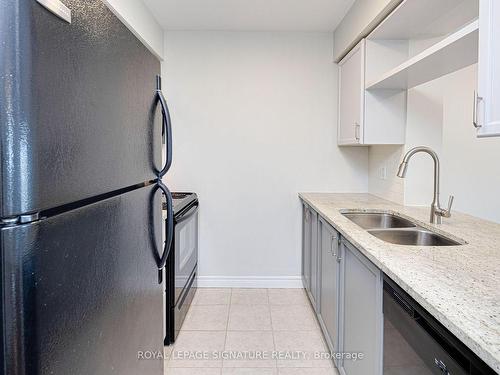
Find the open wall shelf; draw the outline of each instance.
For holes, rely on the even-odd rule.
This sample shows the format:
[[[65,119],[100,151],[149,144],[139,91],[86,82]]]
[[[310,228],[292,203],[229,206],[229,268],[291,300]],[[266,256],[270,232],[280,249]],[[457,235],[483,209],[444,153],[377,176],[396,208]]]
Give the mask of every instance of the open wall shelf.
[[[478,61],[478,40],[479,24],[477,20],[453,33],[437,43],[392,69],[382,74],[379,78],[367,83],[365,87],[369,90],[378,89],[399,89],[406,90],[473,64]]]
[[[368,38],[374,40],[411,40],[436,37],[448,35],[474,20],[477,19],[479,11],[479,4],[478,0],[405,0],[385,19],[378,25]]]

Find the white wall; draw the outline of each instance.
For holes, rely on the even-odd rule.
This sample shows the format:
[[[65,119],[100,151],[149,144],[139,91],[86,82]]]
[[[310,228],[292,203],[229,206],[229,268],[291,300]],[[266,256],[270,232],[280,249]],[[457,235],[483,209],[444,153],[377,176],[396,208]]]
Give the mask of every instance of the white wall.
[[[416,146],[425,145],[430,147],[436,151],[442,160],[443,158],[443,129],[446,124],[443,121],[444,112],[443,101],[444,96],[449,95],[455,95],[447,89],[448,81],[446,78],[441,78],[422,85],[411,90],[409,90],[407,108],[408,108],[407,119],[406,147],[402,151],[403,155],[407,150]],[[409,205],[430,205],[433,195],[433,170],[434,166],[432,158],[428,155],[422,154],[414,157],[409,168],[407,176],[404,181],[405,191],[405,203]],[[443,172],[446,166],[442,165]]]
[[[446,206],[449,194],[455,195],[455,205],[453,209],[500,223],[500,174],[495,166],[495,161],[500,159],[500,138],[477,139],[472,123],[472,94],[476,86],[477,78],[477,66],[475,65],[410,90],[408,97],[407,142],[406,147],[372,147],[370,151],[370,192],[388,199],[403,201],[407,204],[428,206],[432,200],[433,163],[431,158],[426,155],[417,155],[411,160],[407,176],[404,180],[404,185],[397,185],[397,164],[393,160],[403,156],[405,151],[414,146],[425,145],[433,147],[439,154],[441,161],[441,203]],[[384,181],[378,179],[377,172],[382,165],[388,166],[388,179]],[[392,189],[396,184],[400,189]]]
[[[438,79],[409,90],[407,97],[407,114],[406,143],[405,147],[396,145],[386,146],[371,146],[369,154],[369,191],[373,194],[392,201],[409,205],[428,205],[432,201],[433,187],[433,162],[429,155],[418,155],[413,158],[406,179],[400,179],[396,175],[400,162],[406,151],[414,146],[425,145],[432,147],[440,156],[442,149],[443,109],[443,98],[447,81],[443,79]],[[384,166],[387,171],[385,180],[381,178],[381,170]]]
[[[369,150],[369,192],[383,198],[400,204],[404,204],[404,181],[396,177],[396,173],[403,154],[403,147],[392,145],[381,145],[379,146],[371,146]]]
[[[301,191],[329,191],[360,192],[367,191],[367,150],[360,148],[339,149],[336,145],[337,68],[332,62],[332,35],[326,33],[166,32],[166,57],[163,67],[164,90],[170,105],[173,122],[174,163],[165,181],[171,189],[197,191],[201,201],[200,224],[200,272],[202,285],[298,286],[300,273],[301,209],[297,193]]]
[[[143,42],[148,49],[152,52],[161,60],[163,60],[164,52],[164,42],[163,38],[164,34],[163,30],[145,5],[142,0],[102,0],[115,14],[134,34],[138,38]]]

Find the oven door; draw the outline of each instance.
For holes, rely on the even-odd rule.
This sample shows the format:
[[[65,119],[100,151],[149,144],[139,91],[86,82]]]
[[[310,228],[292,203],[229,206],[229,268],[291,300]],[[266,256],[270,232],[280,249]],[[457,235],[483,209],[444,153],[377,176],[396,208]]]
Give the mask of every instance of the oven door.
[[[193,300],[197,285],[198,238],[198,201],[176,216],[175,220],[174,239],[174,253],[172,265],[173,273],[173,289],[170,330],[167,334],[170,338],[170,343],[174,342],[181,328],[183,322]]]
[[[181,301],[183,296],[187,290],[193,271],[197,265],[198,253],[198,203],[196,202],[182,214],[176,217],[174,232],[174,249],[175,253],[174,280],[175,289],[174,294],[174,305],[178,305]]]

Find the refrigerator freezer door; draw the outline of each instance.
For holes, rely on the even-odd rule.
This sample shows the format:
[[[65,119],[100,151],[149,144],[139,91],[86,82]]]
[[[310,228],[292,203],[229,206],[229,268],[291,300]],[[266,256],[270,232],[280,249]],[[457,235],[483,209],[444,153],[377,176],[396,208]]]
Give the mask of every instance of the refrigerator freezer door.
[[[61,0],[72,12],[72,24],[59,18],[36,1],[26,0],[0,0],[0,79],[2,86],[0,93],[1,184],[0,217],[6,218],[39,211],[107,193],[153,179],[162,167],[161,159],[162,137],[161,109],[156,99],[156,77],[160,72],[160,62],[100,0]]]
[[[161,194],[150,186],[30,224],[0,229],[2,281],[1,280],[4,357],[5,374],[71,375],[105,374],[136,375],[163,375],[163,320],[162,287],[159,283],[157,262],[159,257],[154,247],[161,248]],[[157,246],[152,246],[154,236]]]

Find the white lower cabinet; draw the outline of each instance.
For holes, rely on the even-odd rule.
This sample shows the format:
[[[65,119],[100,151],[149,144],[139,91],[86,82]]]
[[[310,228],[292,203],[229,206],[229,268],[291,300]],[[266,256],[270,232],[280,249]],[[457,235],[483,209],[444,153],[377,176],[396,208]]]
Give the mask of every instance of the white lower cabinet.
[[[319,311],[320,303],[320,297],[319,293],[320,289],[320,264],[318,246],[318,214],[313,210],[311,210],[311,234],[312,232],[311,241],[311,276],[310,297],[312,301],[313,306],[316,311]]]
[[[363,355],[363,359],[344,359],[340,364],[339,369],[341,374],[350,375],[377,375],[382,374],[383,319],[382,288],[382,272],[354,247],[346,241],[342,240],[344,268],[343,277],[341,283],[342,334],[341,339],[343,353],[358,353]]]
[[[302,275],[303,285],[306,290],[309,297],[315,310],[318,311],[320,302],[319,290],[320,276],[318,244],[318,214],[304,203],[303,208],[303,222],[302,226],[303,230],[302,245]]]
[[[302,277],[303,285],[307,292],[310,292],[311,266],[311,239],[312,235],[311,230],[311,211],[307,205],[303,204],[302,237]]]
[[[382,272],[357,249],[343,238],[329,223],[308,206],[304,205],[303,268],[303,279],[306,280],[304,273],[308,273],[310,282],[303,284],[316,311],[319,322],[330,351],[333,355],[335,364],[342,375],[382,375],[383,321],[383,291]]]
[[[340,240],[338,232],[321,218],[319,220],[320,257],[321,269],[320,296],[321,305],[318,318],[330,351],[330,352],[335,353],[339,351],[339,287],[342,254],[340,253],[341,247],[339,246]]]

